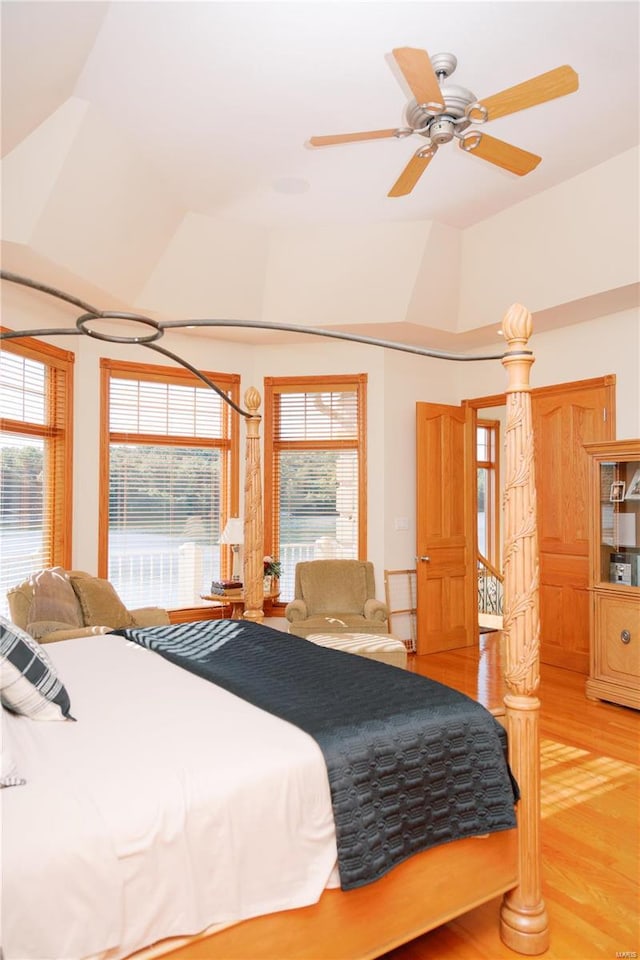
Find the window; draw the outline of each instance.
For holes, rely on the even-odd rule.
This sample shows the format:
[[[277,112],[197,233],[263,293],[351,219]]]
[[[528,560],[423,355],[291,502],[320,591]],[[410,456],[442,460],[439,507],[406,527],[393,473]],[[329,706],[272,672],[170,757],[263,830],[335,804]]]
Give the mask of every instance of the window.
[[[365,429],[366,419],[366,375],[265,379],[265,551],[281,561],[280,602],[293,600],[295,569],[297,561],[328,557],[353,558],[366,557],[366,492],[365,475],[366,453]]]
[[[495,567],[499,569],[500,562],[499,549],[500,536],[499,531],[498,487],[498,457],[499,421],[478,420],[476,436],[477,492],[477,525],[479,553]]]
[[[0,357],[0,537],[1,541],[0,592],[2,612],[7,613],[6,591],[43,567],[59,565],[67,567],[71,564],[72,414],[73,354],[29,338],[3,342]]]
[[[128,607],[156,604],[170,609],[200,604],[200,594],[209,591],[211,581],[227,571],[229,560],[225,549],[221,571],[219,536],[228,515],[237,512],[238,482],[238,417],[219,395],[186,370],[103,360],[103,426],[100,543],[100,570],[112,583]],[[239,387],[239,376],[207,373],[208,377],[237,403]]]

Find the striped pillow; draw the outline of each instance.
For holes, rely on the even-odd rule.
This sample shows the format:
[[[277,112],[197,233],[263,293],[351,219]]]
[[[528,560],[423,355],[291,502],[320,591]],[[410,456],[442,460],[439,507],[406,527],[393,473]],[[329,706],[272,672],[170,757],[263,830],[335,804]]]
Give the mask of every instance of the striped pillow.
[[[4,707],[2,711],[3,715],[2,732],[0,747],[0,789],[13,786],[24,785],[27,781],[19,775],[11,744],[9,742],[8,731],[5,726],[4,719]]]
[[[15,713],[39,720],[73,719],[70,715],[70,699],[65,687],[58,677],[53,665],[41,646],[27,632],[0,616],[0,696],[3,706]]]

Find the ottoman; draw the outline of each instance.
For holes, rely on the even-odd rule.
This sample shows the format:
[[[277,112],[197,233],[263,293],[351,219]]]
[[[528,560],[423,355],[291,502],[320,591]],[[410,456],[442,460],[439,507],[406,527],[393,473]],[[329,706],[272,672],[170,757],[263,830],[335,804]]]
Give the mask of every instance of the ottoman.
[[[404,643],[392,635],[386,634],[344,633],[337,634],[321,633],[309,634],[306,639],[319,645],[363,656],[372,659],[378,660],[397,667],[405,668],[407,661],[407,651]]]

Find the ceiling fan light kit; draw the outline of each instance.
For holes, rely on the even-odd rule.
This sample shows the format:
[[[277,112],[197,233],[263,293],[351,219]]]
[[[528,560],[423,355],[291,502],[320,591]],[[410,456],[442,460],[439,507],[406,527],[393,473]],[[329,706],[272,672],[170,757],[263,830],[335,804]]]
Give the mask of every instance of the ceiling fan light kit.
[[[439,147],[456,138],[464,151],[519,176],[527,175],[540,163],[541,157],[506,142],[469,128],[471,124],[481,124],[571,93],[578,89],[578,75],[569,65],[561,66],[503,91],[481,101],[467,88],[454,84],[444,83],[457,68],[457,58],[452,53],[440,53],[430,57],[425,50],[406,47],[393,49],[393,56],[414,96],[404,109],[408,126],[393,129],[314,137],[310,139],[311,146],[316,147],[394,137],[401,140],[416,133],[428,142],[415,153],[387,195],[391,197],[405,196],[412,191]]]

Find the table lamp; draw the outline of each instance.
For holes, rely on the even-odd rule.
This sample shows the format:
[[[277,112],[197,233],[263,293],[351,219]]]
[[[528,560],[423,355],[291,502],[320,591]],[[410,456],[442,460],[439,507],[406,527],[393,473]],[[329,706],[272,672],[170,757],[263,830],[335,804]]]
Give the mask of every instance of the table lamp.
[[[244,528],[242,518],[236,517],[231,517],[227,521],[219,541],[220,544],[227,544],[231,546],[233,558],[232,565],[232,580],[240,580],[240,565],[239,560],[240,546],[244,541]]]

